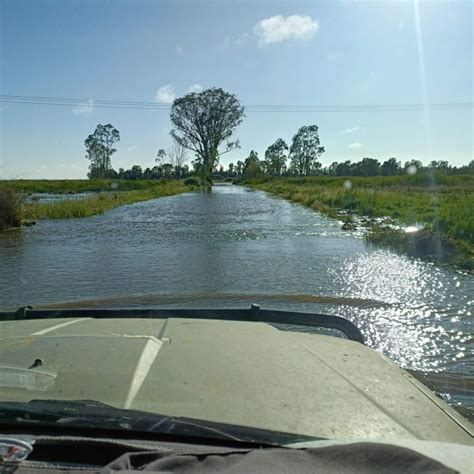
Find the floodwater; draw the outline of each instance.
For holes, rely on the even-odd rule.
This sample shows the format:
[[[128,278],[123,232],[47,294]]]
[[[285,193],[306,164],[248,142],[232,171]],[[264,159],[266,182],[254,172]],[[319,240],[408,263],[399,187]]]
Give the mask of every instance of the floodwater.
[[[63,201],[71,201],[80,200],[92,197],[100,193],[94,192],[81,192],[79,193],[72,193],[68,194],[60,193],[33,193],[29,194],[26,198],[26,202],[43,203],[51,203]]]
[[[428,374],[434,388],[453,405],[474,408],[474,368],[473,345],[474,277],[389,251],[368,246],[358,232],[341,231],[341,224],[311,210],[258,191],[231,185],[214,186],[212,193],[191,193],[144,202],[111,210],[104,215],[81,219],[40,221],[35,227],[0,234],[0,310],[25,305],[89,306],[244,307],[257,302],[264,308],[322,312],[345,316],[359,327],[369,345],[382,352],[403,367]]]

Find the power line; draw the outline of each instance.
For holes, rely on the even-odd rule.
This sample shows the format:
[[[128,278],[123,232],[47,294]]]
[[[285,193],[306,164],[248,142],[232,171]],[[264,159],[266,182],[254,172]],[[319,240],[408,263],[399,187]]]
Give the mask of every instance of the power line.
[[[452,102],[450,103],[413,104],[376,104],[354,105],[304,105],[250,104],[245,106],[246,111],[251,112],[276,113],[286,113],[293,112],[306,113],[311,112],[316,113],[334,112],[332,113],[351,112],[385,112],[408,111],[473,109],[474,102]],[[171,106],[166,104],[151,102],[135,101],[113,100],[66,98],[62,97],[27,96],[20,95],[0,95],[0,103],[48,106],[80,107],[120,109],[141,110],[154,110],[169,111]]]

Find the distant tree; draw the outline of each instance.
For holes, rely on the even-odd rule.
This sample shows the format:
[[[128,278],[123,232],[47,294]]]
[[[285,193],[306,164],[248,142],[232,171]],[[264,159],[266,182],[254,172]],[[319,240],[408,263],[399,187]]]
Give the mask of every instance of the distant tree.
[[[268,162],[265,160],[259,160],[259,165],[260,171],[262,175],[271,175],[271,170],[269,162]]]
[[[352,173],[352,165],[350,160],[346,160],[345,162],[337,164],[336,171],[336,175],[339,176],[350,176]]]
[[[401,170],[401,164],[396,158],[392,157],[386,161],[381,165],[380,170],[381,174],[387,176],[394,175],[398,174]]]
[[[99,168],[97,167],[93,167],[91,164],[89,167],[89,172],[88,170],[87,177],[90,179],[98,179],[105,178],[103,171]]]
[[[93,177],[106,178],[111,167],[111,156],[117,151],[112,145],[120,140],[120,132],[109,123],[105,125],[98,124],[93,134],[89,135],[84,142],[86,149],[86,158],[90,160],[89,171],[90,169],[89,177]]]
[[[143,176],[142,174],[143,179],[147,179],[148,180],[153,178],[153,173],[150,167],[147,167],[143,172]]]
[[[151,179],[160,179],[162,176],[162,168],[159,166],[156,165],[151,168]]]
[[[461,167],[455,167],[451,166],[450,168],[450,172],[454,174],[474,174],[474,160],[471,160],[468,164],[460,166]]]
[[[113,179],[118,178],[118,174],[115,170],[111,168],[104,172],[104,171],[99,168],[92,167],[90,166],[88,171],[87,176],[90,179],[101,179],[106,178]]]
[[[419,171],[423,169],[423,165],[421,161],[414,159],[411,160],[404,163],[404,171],[407,172],[411,171],[412,170]]]
[[[380,174],[380,164],[377,159],[371,158],[365,157],[367,158],[363,158],[361,162],[355,163],[352,166],[353,174],[357,176],[365,176],[367,177],[372,176],[376,176]]]
[[[193,168],[193,171],[195,175],[202,175],[202,164],[200,159],[196,157],[194,160],[192,160],[191,164]]]
[[[129,170],[125,171],[125,179],[138,180],[143,178],[143,173],[142,169],[140,165],[135,165]]]
[[[228,176],[233,177],[234,175],[234,165],[233,163],[229,163],[228,166]]]
[[[166,153],[164,149],[159,149],[156,156],[155,161],[158,165],[162,165],[163,164],[166,157]]]
[[[429,165],[429,168],[434,169],[440,171],[445,171],[449,170],[450,167],[448,161],[441,160],[439,161],[431,161]]]
[[[327,174],[333,176],[337,175],[337,168],[339,164],[337,163],[339,162],[334,162],[330,164],[327,169]]]
[[[318,159],[325,150],[320,144],[318,125],[302,126],[292,139],[292,143],[290,148],[291,166],[295,173],[301,176],[312,174],[322,166]]]
[[[171,179],[173,176],[174,168],[173,164],[169,163],[165,163],[162,165],[162,169],[163,177],[166,179]]]
[[[236,96],[218,88],[211,88],[198,93],[194,92],[188,94],[181,98],[176,99],[173,103],[170,116],[173,127],[171,134],[175,141],[184,147],[193,151],[198,155],[200,162],[199,168],[203,178],[212,184],[212,174],[221,154],[219,148],[225,141],[225,149],[224,153],[240,146],[238,141],[229,141],[237,126],[241,123],[244,116],[244,109],[240,104]]]
[[[265,158],[267,173],[273,176],[281,175],[283,169],[286,163],[287,157],[288,146],[282,138],[278,138],[273,144],[269,146],[265,152]]]
[[[167,154],[169,162],[174,167],[182,168],[187,160],[187,151],[185,147],[179,143],[175,141],[172,145],[168,150]]]
[[[258,153],[252,150],[247,158],[245,159],[243,171],[243,176],[250,178],[261,176],[262,172],[261,164],[258,157]]]
[[[240,160],[238,160],[236,166],[236,173],[238,177],[242,176],[243,172],[244,164],[245,163]]]
[[[190,174],[190,170],[188,165],[186,163],[185,165],[181,167],[180,172],[181,173],[179,177],[184,178],[189,176]]]

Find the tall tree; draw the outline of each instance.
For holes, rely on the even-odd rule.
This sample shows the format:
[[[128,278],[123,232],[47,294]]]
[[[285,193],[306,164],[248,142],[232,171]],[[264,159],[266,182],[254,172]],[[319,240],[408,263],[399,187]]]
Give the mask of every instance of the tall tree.
[[[174,169],[173,165],[170,163],[164,163],[162,166],[163,177],[167,179],[169,179],[173,177],[173,173]]]
[[[382,175],[393,175],[398,174],[401,170],[401,164],[396,158],[392,157],[386,161],[381,165],[380,170]]]
[[[380,174],[380,164],[378,160],[373,158],[365,157],[360,162],[352,164],[352,174],[356,176],[365,176],[367,177],[372,176],[376,176]]]
[[[230,141],[231,136],[244,117],[244,109],[240,104],[236,96],[218,88],[211,88],[198,93],[193,92],[175,100],[172,105],[170,117],[174,128],[171,130],[171,134],[177,143],[190,150],[194,151],[201,163],[200,170],[204,178],[211,184],[213,171],[218,162],[220,155],[240,146],[238,141]],[[219,147],[225,142],[225,152],[219,152]]]
[[[333,176],[337,174],[337,169],[339,164],[338,162],[334,162],[329,166],[328,166],[327,170],[327,174]]]
[[[126,179],[138,180],[143,178],[143,173],[142,169],[140,165],[133,165],[131,169],[126,171]]]
[[[240,160],[238,160],[236,165],[236,169],[235,169],[237,176],[241,176],[243,172],[244,164],[245,163]]]
[[[429,167],[433,169],[445,171],[449,169],[449,165],[448,161],[442,161],[444,160],[436,161],[434,160],[430,162]]]
[[[89,176],[105,178],[109,176],[111,168],[111,157],[117,150],[112,146],[120,140],[120,132],[109,123],[105,125],[98,124],[93,134],[89,135],[84,142],[86,149],[86,158],[90,160],[89,170],[90,168]]]
[[[279,138],[273,144],[269,146],[265,152],[265,157],[267,172],[272,175],[275,176],[281,175],[283,169],[286,163],[287,156],[286,153],[288,150],[288,146],[283,139]]]
[[[164,162],[166,157],[166,151],[163,149],[159,149],[156,156],[155,161],[159,167],[160,166],[163,165]]]
[[[345,162],[337,164],[336,171],[336,175],[339,176],[347,176],[351,175],[352,169],[352,165],[350,160],[346,160]]]
[[[262,169],[261,164],[258,157],[258,153],[252,150],[249,155],[245,160],[244,164],[243,175],[250,178],[260,176],[262,173]]]
[[[318,125],[302,126],[293,137],[290,149],[291,165],[296,174],[301,175],[310,175],[321,167],[321,164],[318,160],[321,155],[326,150],[320,144]]]
[[[182,168],[187,160],[187,151],[185,147],[179,143],[174,142],[172,146],[168,149],[168,153],[167,153],[169,161],[172,165],[174,167],[178,168]]]

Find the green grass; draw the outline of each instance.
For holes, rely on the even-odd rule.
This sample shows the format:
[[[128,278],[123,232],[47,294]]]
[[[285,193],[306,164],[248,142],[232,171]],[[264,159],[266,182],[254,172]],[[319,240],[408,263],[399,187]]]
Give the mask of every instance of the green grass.
[[[87,217],[103,213],[113,208],[128,204],[177,194],[192,190],[193,188],[184,184],[180,181],[159,182],[153,181],[148,183],[148,187],[144,189],[138,189],[126,191],[107,191],[88,198],[75,200],[67,200],[50,203],[29,203],[24,205],[23,216],[23,220],[53,219],[74,218]]]
[[[119,191],[144,190],[158,186],[165,186],[170,182],[166,180],[124,180],[102,179],[95,179],[93,180],[0,180],[0,189],[11,189],[28,194],[31,193],[50,193],[57,194],[86,192]]]
[[[469,259],[474,258],[474,176],[463,175],[455,176],[421,174],[412,176],[370,177],[327,177],[321,176],[302,178],[276,178],[244,181],[243,184],[281,196],[289,200],[303,204],[335,218],[338,209],[343,209],[362,215],[373,217],[389,216],[406,225],[423,223],[428,230],[451,242]],[[352,188],[348,189],[343,186],[349,180]]]
[[[24,204],[24,195],[11,189],[0,189],[0,231],[20,227],[22,222],[22,211]]]

